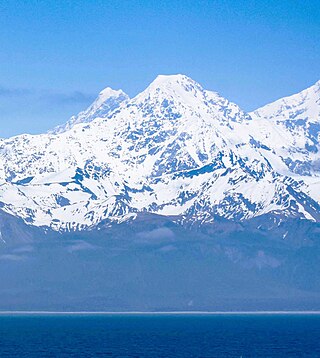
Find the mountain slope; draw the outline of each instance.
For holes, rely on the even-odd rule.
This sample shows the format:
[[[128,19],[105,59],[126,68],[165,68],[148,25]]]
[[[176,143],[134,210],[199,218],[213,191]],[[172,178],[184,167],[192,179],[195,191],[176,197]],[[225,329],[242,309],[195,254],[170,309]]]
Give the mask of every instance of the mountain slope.
[[[108,87],[101,91],[98,97],[88,109],[80,113],[76,116],[71,117],[68,122],[53,129],[50,133],[61,133],[71,129],[74,125],[82,123],[88,123],[99,117],[102,118],[106,117],[106,116],[121,105],[121,103],[128,101],[129,99],[128,95],[121,90],[114,90]]]
[[[298,129],[291,129],[277,111],[274,116],[263,117],[267,110],[261,109],[249,115],[217,93],[205,90],[196,82],[184,75],[158,76],[148,88],[130,101],[120,90],[112,97],[109,90],[87,110],[53,133],[34,136],[28,135],[18,136],[0,141],[0,201],[5,211],[24,219],[27,223],[38,226],[49,226],[56,230],[76,230],[93,227],[102,222],[106,225],[134,218],[141,211],[173,217],[181,224],[209,223],[220,217],[236,221],[241,221],[269,213],[274,213],[283,217],[301,217],[315,221],[319,221],[319,183],[317,170],[302,172],[289,165],[286,160],[291,154],[316,161],[318,157],[314,149],[304,146],[303,155],[295,142],[287,142],[288,138],[294,140]],[[309,128],[311,123],[318,124],[317,111],[319,102],[309,93],[302,97],[308,118],[306,130],[301,132],[302,142],[311,140]],[[110,97],[115,101],[116,107],[109,103]]]
[[[257,125],[254,135],[266,144],[272,147],[278,155],[292,172],[305,176],[320,175],[320,159],[319,154],[320,146],[319,142],[320,134],[320,80],[316,84],[297,94],[278,100],[259,109],[250,114],[254,118]]]
[[[138,214],[136,220],[97,230],[66,233],[51,232],[36,239],[4,243],[0,241],[0,310],[5,311],[124,311],[178,311],[305,310],[316,310],[320,308],[320,269],[319,224],[296,219],[272,228],[273,222],[261,217],[234,224],[235,228],[226,231],[226,224],[222,220],[216,225],[203,225],[200,232],[176,224],[168,218],[150,214]],[[294,234],[279,238],[278,232],[285,233],[289,230]],[[12,218],[10,226],[16,228],[17,219]],[[252,230],[259,222],[261,229]],[[6,234],[2,225],[0,212],[0,228]],[[216,232],[208,234],[214,228]]]

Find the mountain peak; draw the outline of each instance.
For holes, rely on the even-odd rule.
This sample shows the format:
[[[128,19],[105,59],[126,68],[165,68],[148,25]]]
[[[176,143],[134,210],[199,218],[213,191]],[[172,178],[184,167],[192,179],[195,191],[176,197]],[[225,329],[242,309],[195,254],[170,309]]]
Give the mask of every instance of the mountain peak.
[[[198,83],[189,77],[185,75],[181,74],[177,74],[173,75],[158,75],[155,79],[149,86],[146,90],[156,90],[160,89],[164,91],[167,90],[177,90],[182,89],[185,91],[197,90],[202,92],[203,90],[202,86]]]
[[[156,84],[165,83],[170,83],[189,82],[195,82],[194,80],[187,76],[183,74],[174,74],[170,75],[158,75],[152,83],[158,83]]]
[[[147,100],[151,97],[156,102],[169,99],[175,101],[182,103],[190,103],[199,100],[203,100],[206,91],[202,87],[201,85],[192,79],[185,75],[181,74],[176,74],[174,75],[158,75],[154,80],[144,91],[137,95],[136,100]]]
[[[51,132],[56,134],[64,132],[72,128],[74,125],[82,123],[88,123],[92,121],[97,118],[106,116],[115,109],[119,107],[121,103],[129,100],[129,96],[121,90],[115,90],[109,87],[107,87],[101,91],[96,99],[86,110],[81,112],[76,116],[71,117],[69,121],[65,124],[57,127]]]
[[[94,103],[100,102],[101,103],[105,102],[107,100],[112,97],[128,97],[127,94],[120,89],[119,90],[115,90],[110,87],[107,87],[101,91],[100,92],[98,97],[95,101]]]
[[[260,117],[270,118],[280,120],[307,120],[313,122],[319,120],[320,112],[320,105],[319,101],[320,97],[320,80],[313,85],[299,92],[292,95],[281,98],[258,109],[251,113],[252,115],[256,115]]]

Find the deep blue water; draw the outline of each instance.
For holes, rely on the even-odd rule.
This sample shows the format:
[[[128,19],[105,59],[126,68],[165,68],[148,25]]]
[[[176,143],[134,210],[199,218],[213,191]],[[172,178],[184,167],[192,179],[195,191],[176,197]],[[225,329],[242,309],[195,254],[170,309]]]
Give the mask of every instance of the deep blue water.
[[[1,315],[0,319],[0,357],[320,357],[320,316],[315,315],[151,315]]]

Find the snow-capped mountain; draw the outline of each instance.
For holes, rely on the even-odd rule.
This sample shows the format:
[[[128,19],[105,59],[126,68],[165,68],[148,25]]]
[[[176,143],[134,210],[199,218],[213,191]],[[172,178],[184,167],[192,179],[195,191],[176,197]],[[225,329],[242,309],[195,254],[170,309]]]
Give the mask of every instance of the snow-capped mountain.
[[[285,163],[292,172],[302,175],[310,176],[319,174],[320,170],[319,144],[320,128],[320,80],[315,85],[295,95],[278,100],[259,109],[250,114],[255,120],[257,124],[254,135],[266,144],[270,146]]]
[[[71,117],[69,121],[66,123],[56,127],[49,133],[61,133],[71,129],[75,125],[81,123],[88,123],[92,121],[96,118],[105,118],[108,114],[121,105],[121,103],[125,102],[129,100],[129,96],[121,90],[114,90],[109,87],[107,87],[99,93],[99,95],[92,105],[84,111],[80,113],[76,116]]]
[[[103,90],[92,106],[52,132],[40,135],[22,135],[0,141],[0,199],[2,210],[22,218],[25,222],[37,226],[48,226],[56,230],[75,230],[92,227],[96,225],[133,219],[139,213],[145,212],[174,217],[178,223],[211,223],[218,217],[241,221],[269,213],[284,217],[300,217],[316,221],[320,220],[319,139],[320,87],[319,83],[297,95],[283,99],[249,114],[216,93],[204,89],[196,82],[184,75],[157,77],[146,90],[131,99],[121,91]]]

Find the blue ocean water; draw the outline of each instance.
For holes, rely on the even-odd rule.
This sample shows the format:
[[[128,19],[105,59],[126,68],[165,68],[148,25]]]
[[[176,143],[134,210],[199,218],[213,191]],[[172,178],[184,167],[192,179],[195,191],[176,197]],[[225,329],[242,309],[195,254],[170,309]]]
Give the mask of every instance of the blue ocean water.
[[[168,315],[118,315],[0,315],[0,357],[7,357],[244,357],[320,357],[320,315],[314,315]]]

